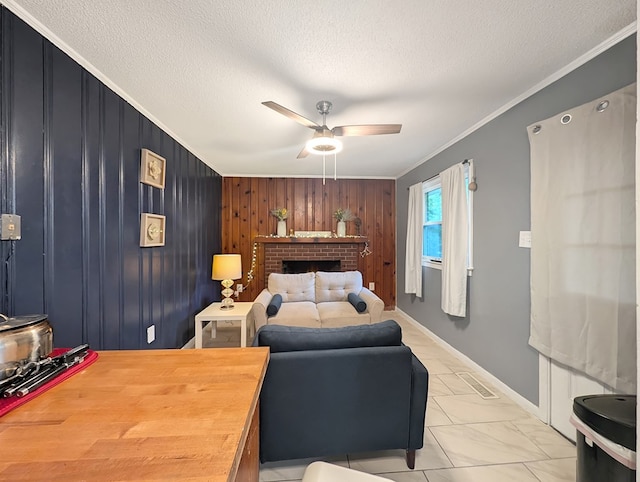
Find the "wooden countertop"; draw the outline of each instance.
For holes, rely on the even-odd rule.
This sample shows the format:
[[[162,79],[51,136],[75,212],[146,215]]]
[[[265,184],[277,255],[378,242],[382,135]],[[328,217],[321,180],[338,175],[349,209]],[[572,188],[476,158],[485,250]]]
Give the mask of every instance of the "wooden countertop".
[[[269,357],[269,348],[228,348],[230,349],[114,351],[100,352],[96,362],[48,391],[0,418],[0,480],[68,481],[131,480],[231,481],[235,479],[250,423],[257,404]]]

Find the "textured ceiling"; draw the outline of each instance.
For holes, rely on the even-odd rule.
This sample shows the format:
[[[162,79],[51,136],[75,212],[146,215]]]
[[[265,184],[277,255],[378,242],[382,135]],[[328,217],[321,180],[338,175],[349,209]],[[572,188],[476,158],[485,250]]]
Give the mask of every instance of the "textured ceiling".
[[[314,132],[261,105],[261,101],[272,100],[320,124],[321,117],[314,108],[318,100],[330,100],[334,106],[326,125],[385,123],[403,123],[400,135],[343,138],[344,150],[338,156],[338,177],[397,177],[438,151],[455,138],[614,35],[626,35],[635,30],[636,0],[481,0],[307,0],[11,0],[4,3],[158,123],[221,175],[286,176],[321,176],[322,157],[311,156],[299,161],[295,157]],[[333,172],[333,156],[328,171]]]

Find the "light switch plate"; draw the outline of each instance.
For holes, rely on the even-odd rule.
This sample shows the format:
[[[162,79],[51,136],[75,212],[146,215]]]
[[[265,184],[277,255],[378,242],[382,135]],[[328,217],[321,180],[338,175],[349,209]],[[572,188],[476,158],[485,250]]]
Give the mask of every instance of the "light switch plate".
[[[14,214],[2,214],[0,217],[0,240],[21,240],[21,216]]]
[[[520,231],[519,234],[519,247],[527,248],[531,248],[531,231]]]

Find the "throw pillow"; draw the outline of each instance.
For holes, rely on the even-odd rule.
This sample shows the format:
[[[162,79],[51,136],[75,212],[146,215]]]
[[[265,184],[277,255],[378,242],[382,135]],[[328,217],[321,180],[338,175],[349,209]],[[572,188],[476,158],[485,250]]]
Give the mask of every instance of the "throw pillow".
[[[366,302],[360,297],[355,293],[349,293],[347,298],[348,298],[349,303],[351,303],[354,307],[358,313],[363,313],[367,308]]]
[[[279,294],[275,294],[272,298],[266,310],[267,314],[269,317],[274,316],[278,313],[279,310],[282,302],[282,296]]]

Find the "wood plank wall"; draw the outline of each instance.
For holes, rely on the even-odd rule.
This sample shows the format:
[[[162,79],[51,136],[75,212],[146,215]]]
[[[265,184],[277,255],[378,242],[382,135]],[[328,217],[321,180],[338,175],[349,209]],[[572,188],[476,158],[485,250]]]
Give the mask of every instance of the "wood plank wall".
[[[354,221],[347,223],[347,235],[360,235],[369,237],[369,248],[373,253],[364,258],[363,279],[366,287],[371,282],[375,282],[375,291],[389,309],[395,307],[396,300],[395,233],[395,180],[327,180],[324,186],[321,179],[309,178],[268,178],[224,177],[222,191],[222,253],[238,253],[242,255],[243,271],[243,284],[247,285],[247,274],[251,267],[254,236],[276,234],[277,219],[269,214],[271,209],[285,207],[290,211],[287,221],[287,229],[301,231],[335,231],[337,225],[332,213],[338,208],[348,208],[361,219],[360,233]],[[266,285],[261,268],[262,260],[258,259],[255,268],[255,278],[238,299],[242,301],[252,301]]]
[[[194,335],[194,315],[220,297],[216,282],[211,281],[211,252],[220,249],[221,177],[162,130],[6,8],[0,8],[0,212],[22,215],[22,240],[0,241],[0,312],[15,316],[33,313],[47,313],[55,334],[55,346],[75,346],[86,342],[95,350],[180,348]],[[139,183],[141,148],[148,148],[168,159],[165,190]],[[140,215],[144,212],[166,215],[166,242],[164,247],[144,248],[139,247]],[[156,341],[147,344],[147,327],[155,326]]]

